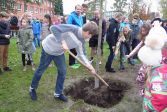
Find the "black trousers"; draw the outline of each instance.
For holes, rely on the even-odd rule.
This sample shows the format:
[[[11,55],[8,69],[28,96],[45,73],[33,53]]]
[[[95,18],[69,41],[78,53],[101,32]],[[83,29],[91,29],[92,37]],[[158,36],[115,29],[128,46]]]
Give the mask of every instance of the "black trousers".
[[[23,54],[22,52],[22,63],[24,67],[26,65],[24,64],[31,65],[33,64],[32,56],[29,54]],[[27,63],[26,64],[26,62],[27,62]]]
[[[69,64],[70,66],[75,64],[75,58],[73,58],[70,54],[69,57]],[[74,48],[75,49],[70,49],[71,52],[75,55],[77,55],[76,49]]]
[[[22,54],[22,63],[24,67],[25,65],[25,54]]]
[[[105,66],[106,70],[109,70],[113,67],[111,67],[113,62],[114,56],[115,56],[114,51],[112,47],[114,47],[110,44],[112,43],[107,42],[109,46],[110,54],[109,55]]]

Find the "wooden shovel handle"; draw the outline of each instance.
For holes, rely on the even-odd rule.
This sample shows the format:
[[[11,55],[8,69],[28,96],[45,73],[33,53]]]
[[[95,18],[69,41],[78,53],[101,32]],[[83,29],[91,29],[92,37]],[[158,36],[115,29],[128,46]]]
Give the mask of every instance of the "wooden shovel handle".
[[[85,64],[86,63],[84,63],[76,56],[69,50],[66,51],[80,63],[90,71],[90,67],[89,69]],[[105,80],[101,78],[101,75],[100,77],[97,73],[95,74],[94,74],[97,78],[103,82],[108,88],[110,86],[105,82],[107,81],[103,81]]]

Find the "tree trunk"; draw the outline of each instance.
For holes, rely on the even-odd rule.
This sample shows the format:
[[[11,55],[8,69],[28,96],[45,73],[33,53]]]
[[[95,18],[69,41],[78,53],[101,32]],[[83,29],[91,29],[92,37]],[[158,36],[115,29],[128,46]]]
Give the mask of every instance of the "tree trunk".
[[[97,55],[96,66],[96,71],[98,75],[99,73],[99,61],[101,57],[101,45],[102,31],[102,25],[103,11],[103,0],[100,0],[100,14],[99,27],[98,41]],[[95,88],[98,88],[99,86],[99,79],[95,78]]]

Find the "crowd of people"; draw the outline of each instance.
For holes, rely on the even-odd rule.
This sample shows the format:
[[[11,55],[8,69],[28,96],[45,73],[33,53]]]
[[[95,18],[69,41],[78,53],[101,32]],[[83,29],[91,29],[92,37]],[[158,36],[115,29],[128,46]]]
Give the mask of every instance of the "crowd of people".
[[[54,95],[55,99],[58,99],[66,102],[68,101],[67,97],[63,93],[63,89],[65,77],[67,72],[66,68],[64,52],[69,49],[73,54],[78,56],[85,64],[90,70],[94,75],[96,72],[92,64],[95,58],[97,52],[99,32],[98,28],[100,17],[100,12],[97,10],[94,11],[94,17],[88,21],[86,17],[86,14],[88,7],[86,4],[81,5],[76,5],[75,10],[69,14],[67,18],[58,18],[57,22],[52,22],[52,18],[49,14],[45,14],[42,21],[37,18],[32,18],[32,15],[29,13],[25,13],[22,17],[18,18],[13,15],[9,15],[5,12],[0,12],[0,75],[4,72],[13,71],[8,65],[8,51],[10,42],[10,38],[14,35],[17,35],[17,46],[22,58],[23,72],[27,71],[27,65],[31,65],[33,71],[35,71],[29,91],[32,100],[37,100],[37,96],[36,91],[40,80],[44,72],[53,60],[58,72]],[[154,20],[142,20],[137,13],[133,14],[132,20],[120,13],[117,13],[107,21],[105,18],[102,18],[102,26],[101,42],[100,46],[101,50],[101,58],[103,55],[103,44],[105,39],[109,47],[109,55],[106,59],[105,68],[106,72],[115,73],[116,71],[114,67],[113,62],[114,58],[119,54],[120,55],[119,64],[120,65],[119,70],[124,72],[125,68],[124,63],[127,61],[131,66],[135,66],[137,60],[140,59],[143,64],[139,70],[137,74],[136,81],[139,86],[139,93],[143,98],[143,111],[146,112],[154,111],[157,112],[165,111],[167,108],[167,80],[166,76],[167,72],[167,49],[165,45],[167,41],[167,20],[162,19],[159,13],[156,13]],[[37,48],[42,48],[42,50],[39,64],[37,68],[35,68],[33,60],[33,55]],[[69,65],[72,69],[76,69],[80,68],[80,64],[77,62],[73,56],[69,55]],[[91,52],[89,56],[86,51],[85,45],[87,38],[89,41],[89,45]],[[105,63],[100,60],[99,64]],[[90,56],[90,59],[86,58]],[[107,23],[109,23],[108,28]]]

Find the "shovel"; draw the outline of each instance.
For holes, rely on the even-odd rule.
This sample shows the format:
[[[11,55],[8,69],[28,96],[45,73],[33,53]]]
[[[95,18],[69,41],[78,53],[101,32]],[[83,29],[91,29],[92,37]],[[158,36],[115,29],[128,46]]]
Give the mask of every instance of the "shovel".
[[[116,88],[118,89],[110,87],[108,83],[100,76],[96,73],[94,75],[106,86],[108,86],[106,87],[110,90],[117,91],[122,91],[122,89]],[[84,64],[86,63],[84,63],[76,56],[69,50],[66,51],[80,63],[89,70],[91,69],[89,68]]]

